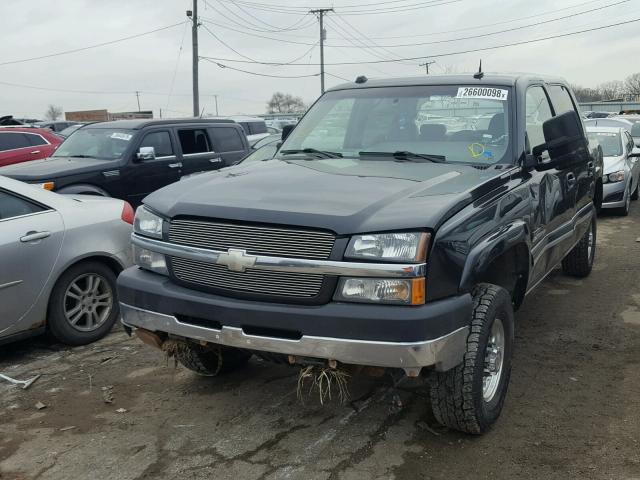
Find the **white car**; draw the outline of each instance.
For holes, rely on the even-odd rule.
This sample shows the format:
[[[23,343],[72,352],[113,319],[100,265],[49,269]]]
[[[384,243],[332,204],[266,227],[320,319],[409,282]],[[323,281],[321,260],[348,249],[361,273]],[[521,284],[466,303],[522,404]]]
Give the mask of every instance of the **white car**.
[[[631,201],[638,199],[640,174],[640,149],[635,147],[634,140],[626,129],[617,127],[587,126],[587,133],[590,139],[599,143],[603,152],[603,209],[614,209],[620,214],[624,216],[628,215]]]
[[[116,290],[116,278],[120,271],[132,264],[130,241],[134,211],[129,204],[121,200],[96,196],[78,196],[60,195],[35,186],[0,176],[0,344],[49,331],[55,339],[70,345],[87,344],[105,336],[120,316]]]

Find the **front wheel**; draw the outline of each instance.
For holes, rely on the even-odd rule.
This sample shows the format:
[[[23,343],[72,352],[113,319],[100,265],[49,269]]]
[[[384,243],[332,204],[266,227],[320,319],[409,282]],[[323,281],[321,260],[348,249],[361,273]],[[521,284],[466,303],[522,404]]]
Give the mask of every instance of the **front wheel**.
[[[592,269],[594,261],[596,248],[596,234],[597,232],[595,215],[592,219],[590,227],[578,243],[567,255],[562,261],[562,269],[565,274],[581,278],[589,275]]]
[[[506,290],[496,285],[483,283],[476,286],[473,292],[474,308],[463,362],[450,371],[432,373],[430,393],[432,409],[436,420],[443,425],[462,432],[473,434],[484,434],[498,419],[505,400],[511,372],[511,362],[514,339],[514,318],[511,297]]]

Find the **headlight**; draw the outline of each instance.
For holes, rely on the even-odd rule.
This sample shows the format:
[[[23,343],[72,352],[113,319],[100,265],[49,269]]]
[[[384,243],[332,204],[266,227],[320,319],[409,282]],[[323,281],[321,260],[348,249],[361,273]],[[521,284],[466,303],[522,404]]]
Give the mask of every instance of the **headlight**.
[[[165,275],[169,275],[167,267],[165,255],[134,245],[133,246],[133,258],[135,264],[144,269],[157,273]]]
[[[614,172],[607,175],[608,179],[608,181],[612,183],[615,182],[619,182],[624,180],[625,178],[625,173],[623,170],[619,170],[621,171]]]
[[[372,260],[376,259],[394,262],[419,262],[425,260],[430,234],[423,232],[399,232],[397,233],[388,233],[356,235],[352,237],[346,250],[345,257],[357,259],[365,259]]]
[[[146,236],[157,238],[162,238],[163,219],[150,211],[143,206],[137,208],[134,220],[134,232]]]
[[[425,277],[410,279],[387,279],[365,278],[342,278],[339,283],[337,291],[334,299],[340,301],[344,301],[370,303],[389,304],[420,305],[425,303]]]

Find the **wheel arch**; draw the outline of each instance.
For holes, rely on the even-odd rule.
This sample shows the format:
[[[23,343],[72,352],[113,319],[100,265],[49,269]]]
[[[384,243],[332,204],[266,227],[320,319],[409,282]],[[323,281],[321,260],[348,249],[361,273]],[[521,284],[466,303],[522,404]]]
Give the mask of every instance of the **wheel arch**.
[[[97,195],[107,197],[111,197],[111,195],[105,190],[95,185],[91,184],[74,184],[62,188],[55,193],[64,194],[82,194]]]

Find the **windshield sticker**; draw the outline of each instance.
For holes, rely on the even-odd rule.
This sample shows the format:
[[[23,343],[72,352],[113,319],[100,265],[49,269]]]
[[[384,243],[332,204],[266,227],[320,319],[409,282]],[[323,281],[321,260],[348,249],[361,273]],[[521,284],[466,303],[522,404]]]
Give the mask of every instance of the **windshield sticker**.
[[[508,96],[508,90],[504,89],[483,87],[459,87],[456,98],[483,99],[506,101]]]
[[[119,132],[115,132],[110,135],[110,138],[122,140],[127,141],[131,140],[132,136],[133,135],[125,133]]]
[[[485,147],[483,144],[477,143],[473,143],[467,146],[468,150],[472,158],[476,158],[482,156],[485,152]]]

